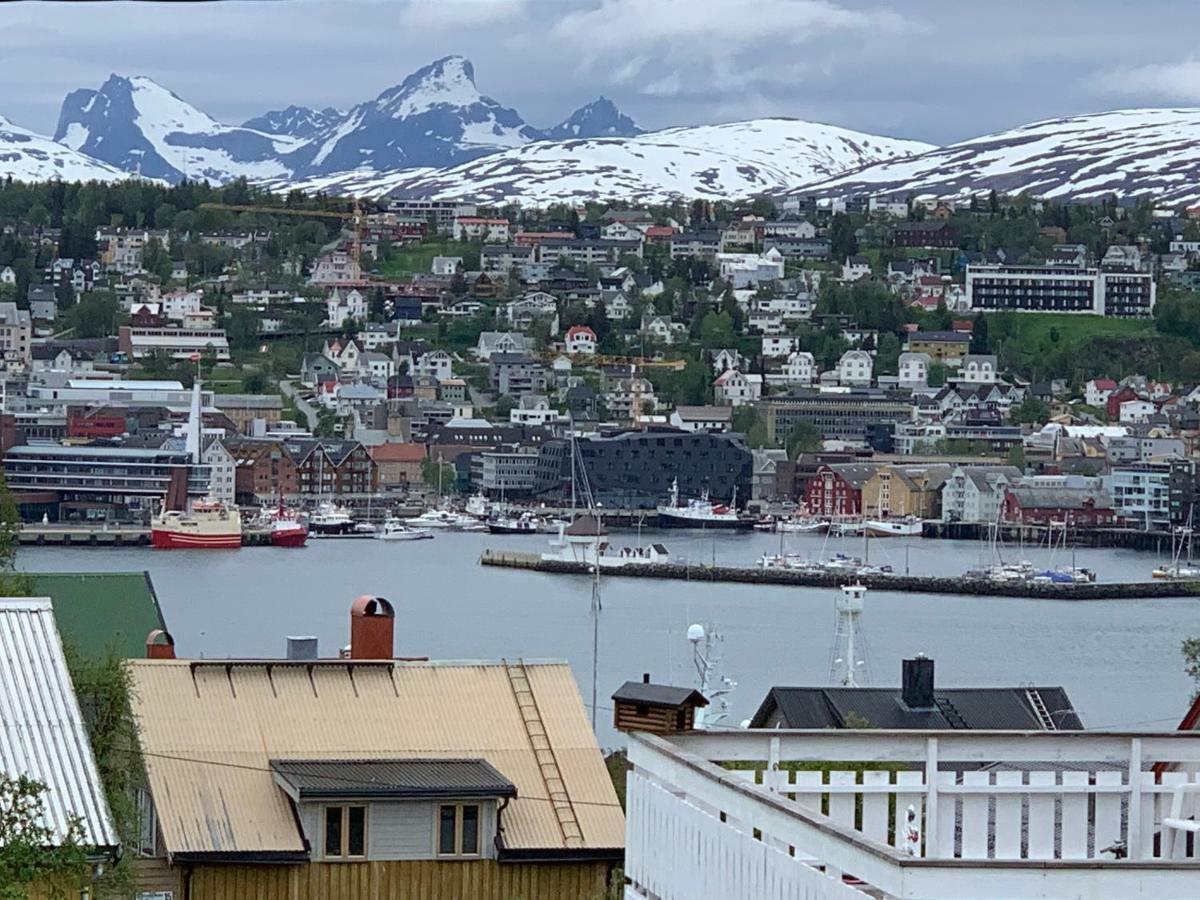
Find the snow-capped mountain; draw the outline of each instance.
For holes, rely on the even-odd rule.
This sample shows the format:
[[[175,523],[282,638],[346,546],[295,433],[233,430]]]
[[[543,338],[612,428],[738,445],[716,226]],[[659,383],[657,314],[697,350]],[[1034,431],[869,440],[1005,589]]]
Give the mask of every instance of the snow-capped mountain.
[[[475,85],[473,65],[461,56],[447,56],[416,71],[397,86],[385,90],[373,100],[355,106],[346,116],[315,133],[304,147],[288,159],[293,169],[306,175],[334,173],[365,167],[381,172],[423,166],[449,166],[504,149],[520,146],[541,136],[537,130],[527,125],[518,113],[479,93]]]
[[[644,133],[644,130],[637,126],[633,119],[622,113],[611,100],[602,96],[597,99],[574,111],[567,119],[542,133],[545,138],[553,140],[582,139],[604,137],[631,137]]]
[[[116,181],[129,177],[127,173],[43,136],[19,127],[0,116],[0,179],[11,178],[22,181],[45,181],[49,180],[78,181]]]
[[[942,197],[962,197],[994,189],[999,193],[1028,193],[1049,198],[1088,200],[1113,195],[1122,198],[1151,194],[1166,203],[1200,202],[1200,109],[1129,109],[1096,114],[1046,120],[939,148],[916,156],[883,162],[802,188],[802,192],[829,195],[862,193],[927,194]]]
[[[621,197],[646,202],[662,202],[695,197],[742,197],[757,193],[782,191],[873,162],[928,151],[932,145],[871,135],[825,125],[790,119],[764,119],[710,126],[674,128],[632,137],[540,142],[494,154],[448,169],[380,174],[364,168],[331,176],[303,179],[297,187],[376,196],[390,193],[431,197],[461,197],[485,203],[517,202],[536,204]]]
[[[344,119],[345,113],[331,107],[321,110],[315,110],[307,107],[293,105],[281,110],[273,110],[243,122],[241,127],[271,134],[285,135],[306,139]]]
[[[54,139],[63,145],[128,172],[175,182],[186,176],[222,182],[243,176],[252,179],[280,178],[293,174],[282,158],[302,145],[300,139],[221,124],[148,78],[111,75],[98,91],[87,89],[73,91],[64,100]]]

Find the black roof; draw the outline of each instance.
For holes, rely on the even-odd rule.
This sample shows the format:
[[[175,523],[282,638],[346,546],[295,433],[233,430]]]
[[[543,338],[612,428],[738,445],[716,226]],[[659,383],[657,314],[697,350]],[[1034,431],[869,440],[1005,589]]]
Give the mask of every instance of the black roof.
[[[1059,730],[1083,730],[1083,724],[1062,687],[938,689],[934,691],[935,707],[912,710],[903,703],[901,688],[773,687],[751,720],[751,728],[764,728],[778,712],[781,727],[806,729],[847,727],[846,720],[852,716],[876,728],[893,729],[1043,730],[1043,725],[1033,706],[1029,692],[1037,692]]]
[[[414,798],[435,797],[516,797],[516,786],[483,759],[416,759],[336,760],[271,760],[270,765],[277,781],[298,800],[358,797]]]
[[[635,681],[626,681],[612,696],[613,700],[643,705],[675,708],[687,706],[705,707],[710,702],[698,691],[693,689]]]

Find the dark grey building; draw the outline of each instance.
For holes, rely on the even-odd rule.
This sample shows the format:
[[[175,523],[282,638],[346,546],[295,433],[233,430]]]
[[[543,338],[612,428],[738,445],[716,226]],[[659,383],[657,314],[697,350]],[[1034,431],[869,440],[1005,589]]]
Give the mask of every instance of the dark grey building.
[[[674,480],[678,479],[680,498],[698,497],[705,492],[714,500],[729,503],[737,496],[739,506],[750,499],[753,469],[752,456],[740,434],[689,433],[673,429],[660,428],[625,432],[610,436],[577,439],[578,454],[577,475],[581,464],[595,501],[605,507],[651,509],[666,500]],[[539,493],[546,498],[569,498],[571,493],[571,465],[569,441],[551,440],[541,444],[539,464]]]
[[[878,433],[874,426],[905,421],[911,417],[912,397],[870,389],[844,392],[826,392],[808,389],[798,389],[786,395],[769,398],[761,403],[770,442],[783,444],[797,425],[803,422],[812,426],[823,436],[852,440],[864,440],[869,432]]]

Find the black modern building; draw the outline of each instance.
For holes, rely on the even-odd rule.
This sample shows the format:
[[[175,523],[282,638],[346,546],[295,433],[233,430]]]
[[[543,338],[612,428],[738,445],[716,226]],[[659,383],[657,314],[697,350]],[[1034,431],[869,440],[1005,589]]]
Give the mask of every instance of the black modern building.
[[[713,500],[728,503],[737,498],[739,506],[751,498],[752,456],[740,434],[691,433],[674,429],[660,428],[625,432],[609,436],[576,438],[578,452],[576,472],[578,494],[585,475],[594,500],[603,507],[652,509],[666,500],[676,478],[681,500],[707,493]],[[569,440],[556,439],[544,442],[540,447],[538,494],[545,499],[570,499],[572,470]]]

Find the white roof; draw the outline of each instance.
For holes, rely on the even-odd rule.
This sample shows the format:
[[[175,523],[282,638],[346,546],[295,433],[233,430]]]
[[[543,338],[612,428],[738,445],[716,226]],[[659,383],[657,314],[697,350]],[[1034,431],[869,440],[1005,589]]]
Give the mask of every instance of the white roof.
[[[184,389],[182,383],[178,381],[132,380],[73,379],[68,379],[67,384],[68,388],[94,388],[110,390],[151,391],[180,391]]]
[[[44,822],[60,838],[69,830],[71,819],[80,818],[84,844],[93,847],[115,847],[118,843],[67,666],[49,598],[0,598],[0,770],[10,775],[24,774],[48,786],[43,798]]]

